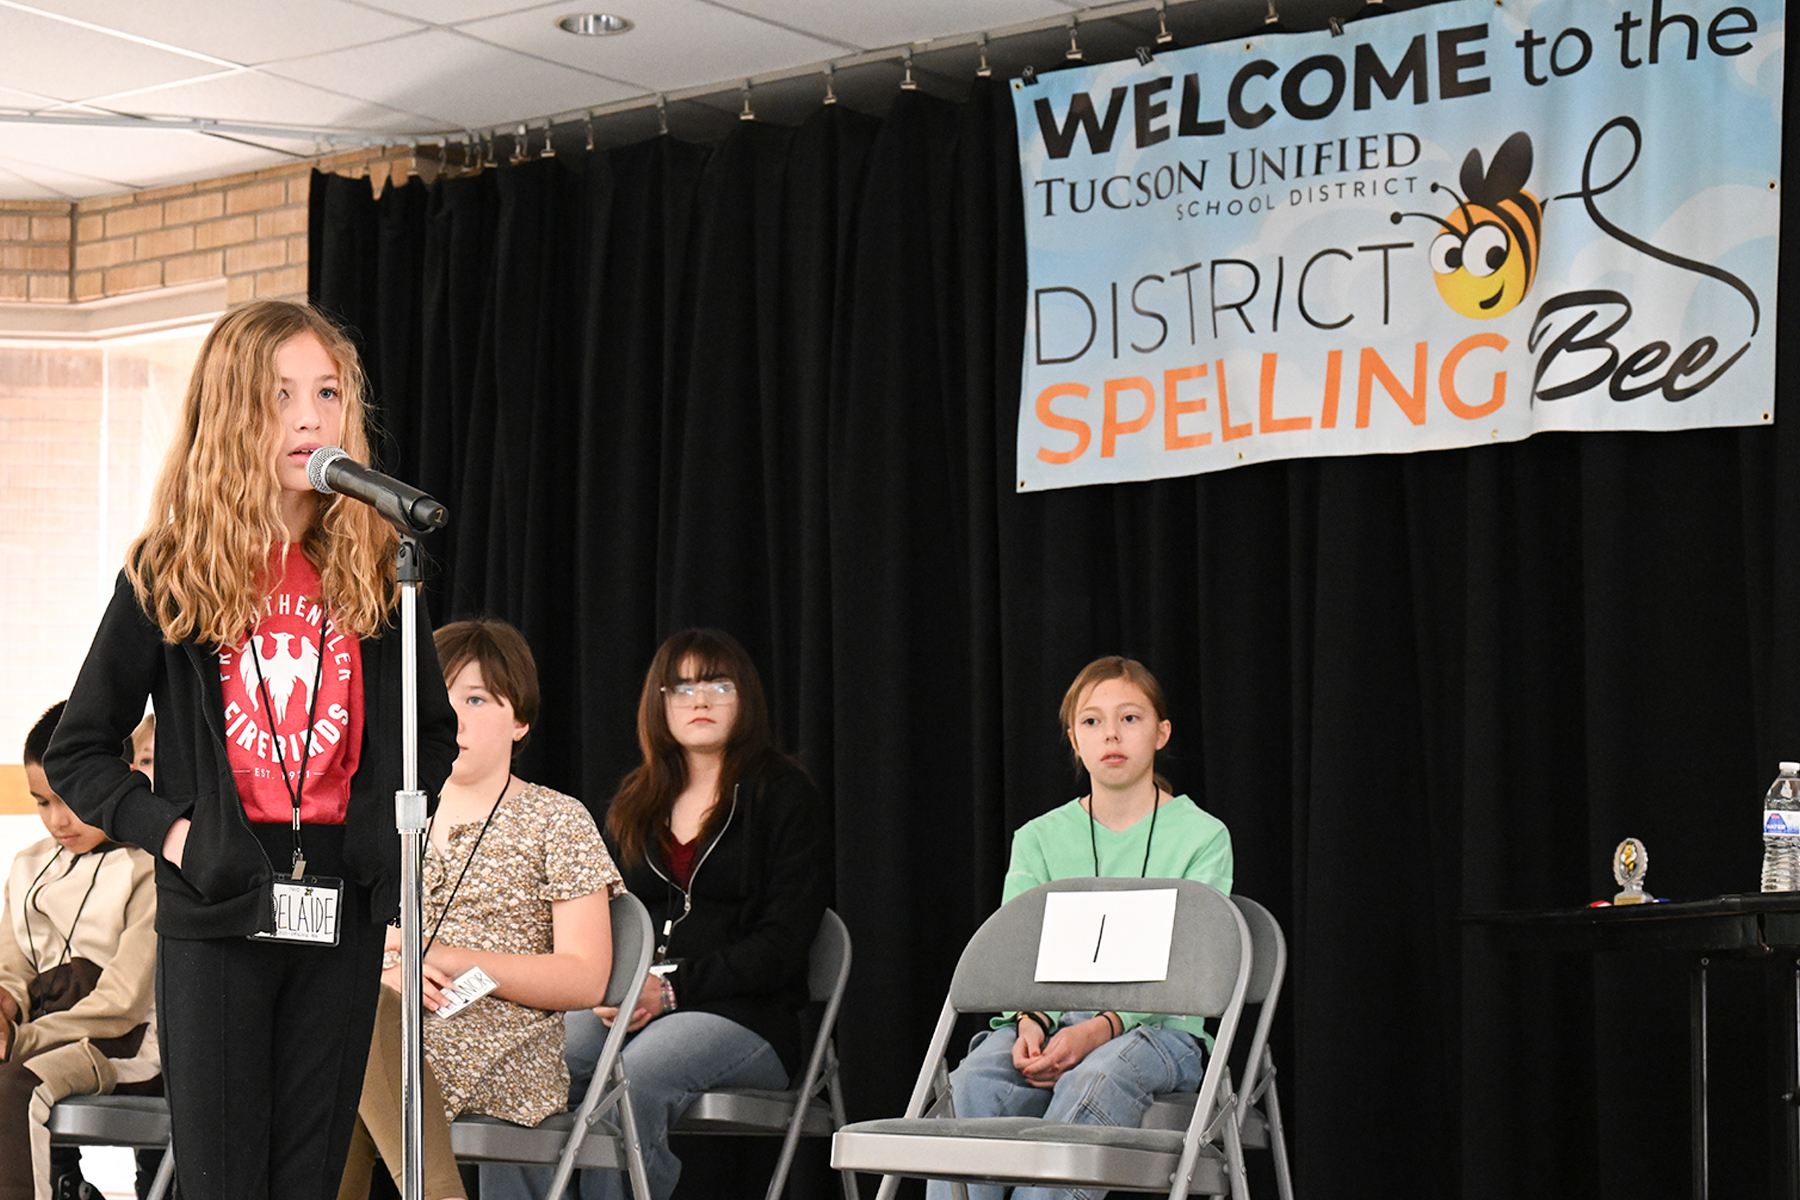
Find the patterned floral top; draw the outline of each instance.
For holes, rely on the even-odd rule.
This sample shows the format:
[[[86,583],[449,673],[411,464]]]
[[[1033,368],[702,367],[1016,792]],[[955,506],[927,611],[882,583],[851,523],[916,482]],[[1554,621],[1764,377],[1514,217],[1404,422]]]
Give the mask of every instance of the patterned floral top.
[[[482,827],[480,821],[455,825],[448,833],[449,854],[441,855],[428,844],[423,868],[423,929],[427,937],[444,914],[437,935],[444,943],[467,949],[518,954],[544,954],[552,951],[552,902],[604,891],[610,899],[626,890],[589,813],[577,800],[539,785],[528,784],[524,791],[501,802],[472,862],[468,858]],[[566,1107],[571,1081],[563,1058],[564,1026],[561,1013],[524,1007],[489,994],[451,1018],[426,1017],[423,1033],[426,1053],[442,1089],[448,1120],[463,1112],[480,1113],[531,1126]],[[447,913],[442,909],[466,861],[469,865]]]

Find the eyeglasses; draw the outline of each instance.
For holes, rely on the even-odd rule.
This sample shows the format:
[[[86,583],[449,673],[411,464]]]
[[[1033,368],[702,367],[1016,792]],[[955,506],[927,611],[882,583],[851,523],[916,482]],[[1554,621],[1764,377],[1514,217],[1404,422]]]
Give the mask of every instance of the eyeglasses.
[[[678,707],[691,707],[699,703],[702,697],[710,704],[727,704],[737,701],[737,689],[735,683],[730,680],[713,680],[698,682],[684,682],[668,686],[663,686],[660,690],[671,703]]]

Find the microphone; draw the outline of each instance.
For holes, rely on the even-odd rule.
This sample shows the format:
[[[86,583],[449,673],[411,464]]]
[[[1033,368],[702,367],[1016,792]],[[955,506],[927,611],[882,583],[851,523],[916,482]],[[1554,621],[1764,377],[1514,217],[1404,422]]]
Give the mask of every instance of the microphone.
[[[373,506],[403,533],[424,534],[443,526],[448,518],[443,505],[422,491],[353,460],[338,446],[325,446],[312,451],[307,464],[307,475],[311,486],[319,492],[345,495]]]

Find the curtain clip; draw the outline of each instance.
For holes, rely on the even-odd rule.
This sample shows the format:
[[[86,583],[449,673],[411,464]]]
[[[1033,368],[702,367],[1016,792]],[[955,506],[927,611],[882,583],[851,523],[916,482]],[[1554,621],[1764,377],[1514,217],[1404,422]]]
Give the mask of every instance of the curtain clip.
[[[1135,58],[1141,66],[1149,66],[1155,57],[1149,45],[1135,47]]]
[[[1083,62],[1084,56],[1078,42],[1078,34],[1079,18],[1072,15],[1069,19],[1069,35],[1070,41],[1069,48],[1065,54],[1065,59],[1072,62]]]
[[[739,115],[741,121],[754,121],[756,117],[751,102],[752,80],[746,79],[742,87],[743,103],[742,110]]]
[[[544,143],[539,155],[540,158],[553,158],[555,154],[553,143],[553,122],[547,118],[544,133]]]
[[[1341,37],[1344,33],[1344,26],[1342,18],[1336,15],[1331,15],[1328,19],[1328,25],[1332,37]]]
[[[1159,27],[1156,39],[1157,45],[1165,45],[1173,42],[1173,36],[1167,26],[1166,16],[1167,0],[1158,0],[1157,6]]]
[[[904,74],[900,86],[901,90],[911,91],[919,88],[913,74],[913,60],[909,52],[903,59]]]
[[[529,137],[528,129],[524,123],[520,123],[514,136],[510,159],[511,163],[516,164],[522,161],[525,155],[525,147]]]
[[[593,123],[594,115],[592,110],[587,110],[585,124],[585,150],[592,153],[594,147],[594,132]]]
[[[834,88],[835,65],[828,63],[825,67],[823,72],[825,80],[825,93],[823,101],[824,105],[836,105],[837,99]]]
[[[979,37],[979,65],[976,73],[978,77],[986,78],[992,76],[992,70],[988,59],[989,35],[984,32]]]
[[[1027,87],[1034,86],[1036,82],[1036,74],[1034,65],[1027,64],[1021,70],[1021,81],[1023,85]]]
[[[1268,0],[1267,7],[1267,12],[1264,18],[1264,25],[1274,25],[1280,23],[1280,17],[1275,6],[1274,0]]]

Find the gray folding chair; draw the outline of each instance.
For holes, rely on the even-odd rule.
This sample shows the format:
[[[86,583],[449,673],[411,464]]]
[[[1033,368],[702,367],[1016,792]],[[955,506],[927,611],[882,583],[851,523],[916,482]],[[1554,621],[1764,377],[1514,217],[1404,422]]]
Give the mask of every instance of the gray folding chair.
[[[988,919],[969,942],[959,962],[904,1118],[848,1124],[833,1138],[833,1167],[884,1174],[878,1200],[888,1200],[901,1176],[1008,1185],[1031,1184],[1164,1193],[1177,1200],[1194,1191],[1244,1200],[1243,1164],[1226,1064],[1248,984],[1252,958],[1248,929],[1237,907],[1218,890],[1191,880],[1082,878],[1050,882],[1019,896]],[[1218,1018],[1216,1037],[1187,1127],[1179,1131],[1056,1123],[1029,1117],[957,1118],[952,1110],[945,1052],[958,1013],[1015,1010],[1079,1011],[1108,1009]],[[1033,979],[1047,896],[1052,892],[1168,889],[1177,890],[1174,931],[1166,980],[1123,983],[1047,983]]]
[[[847,928],[835,912],[827,908],[810,951],[808,975],[809,1000],[825,1005],[799,1086],[789,1090],[723,1089],[701,1093],[674,1128],[676,1133],[781,1136],[784,1140],[778,1163],[765,1194],[765,1200],[779,1200],[801,1136],[830,1136],[846,1123],[835,1043],[835,1028],[851,965],[851,944]],[[845,1200],[860,1200],[854,1172],[842,1172],[840,1182]]]
[[[148,1200],[163,1200],[172,1183],[175,1161],[171,1143],[171,1120],[166,1100],[160,1097],[121,1095],[85,1095],[68,1097],[52,1105],[47,1124],[53,1146],[121,1146],[137,1149],[163,1149],[164,1154],[148,1195]]]
[[[557,1167],[545,1200],[562,1197],[575,1169],[626,1169],[634,1198],[648,1200],[649,1192],[619,1051],[625,1039],[627,1022],[621,1019],[610,1027],[582,1102],[574,1112],[554,1114],[533,1128],[485,1116],[460,1116],[450,1127],[452,1148],[457,1160],[476,1163],[502,1163]],[[627,892],[610,900],[613,963],[604,1002],[608,1006],[629,1006],[640,993],[652,954],[652,928],[646,908]]]
[[[1249,1047],[1244,1077],[1238,1088],[1236,1109],[1240,1125],[1240,1139],[1245,1148],[1271,1151],[1280,1200],[1293,1200],[1291,1176],[1275,1080],[1276,1072],[1269,1044],[1269,1034],[1284,978],[1287,959],[1285,937],[1276,919],[1266,908],[1250,898],[1235,894],[1232,898],[1243,915],[1251,935],[1253,962],[1245,1003],[1259,1006],[1258,1018]],[[1187,1126],[1196,1098],[1189,1094],[1159,1096],[1142,1123],[1143,1128],[1178,1129]]]

